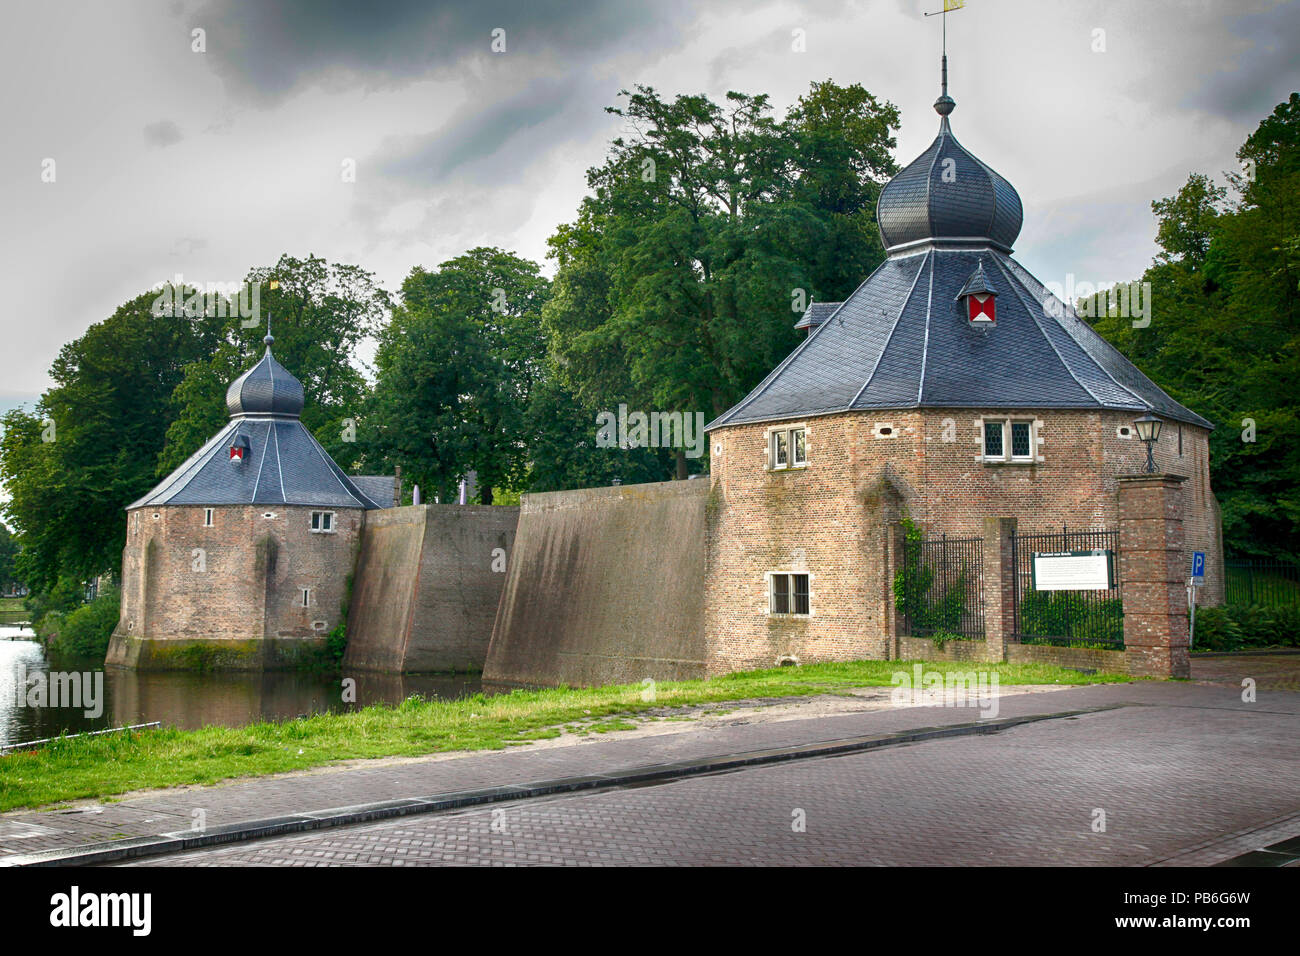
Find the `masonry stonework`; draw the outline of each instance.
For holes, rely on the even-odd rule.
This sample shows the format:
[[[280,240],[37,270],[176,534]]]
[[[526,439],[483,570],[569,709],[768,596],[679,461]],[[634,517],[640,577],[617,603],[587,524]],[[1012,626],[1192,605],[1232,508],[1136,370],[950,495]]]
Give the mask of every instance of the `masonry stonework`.
[[[107,663],[146,669],[185,666],[174,657],[188,647],[203,646],[222,668],[257,669],[292,665],[308,647],[319,646],[338,622],[364,521],[363,509],[334,509],[331,533],[311,531],[311,506],[232,505],[211,507],[181,506],[144,507],[128,512],[121,612],[108,652]],[[212,514],[212,526],[204,525],[208,511]]]

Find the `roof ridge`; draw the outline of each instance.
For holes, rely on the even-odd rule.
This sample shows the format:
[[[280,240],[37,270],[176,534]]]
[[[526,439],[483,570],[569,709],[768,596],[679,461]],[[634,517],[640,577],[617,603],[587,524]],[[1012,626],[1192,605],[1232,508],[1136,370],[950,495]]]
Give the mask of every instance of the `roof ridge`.
[[[1140,404],[1149,408],[1150,404],[1146,399],[1139,395],[1126,385],[1118,380],[1106,367],[1099,362],[1091,355],[1087,351],[1074,335],[1072,334],[1071,330],[1062,324],[1058,323],[1063,331],[1079,346],[1081,351],[1083,351],[1085,355],[1099,370],[1102,374],[1108,378],[1119,388],[1130,395]],[[1057,301],[1060,302],[1064,310],[1074,317],[1077,321],[1081,321],[1074,311],[1073,307],[1058,299]],[[1104,343],[1114,349],[1106,339],[1098,333],[1097,338]],[[1125,357],[1116,348],[1115,350],[1116,354],[1120,355],[1126,361],[1132,364],[1130,360]],[[1055,297],[1051,290],[1043,286],[1044,290]],[[1152,382],[1152,385],[1159,389],[1159,386]],[[1085,388],[1092,396],[1092,390]],[[1039,280],[1035,279],[1035,283]],[[1023,285],[1023,282],[1019,284]]]
[[[724,420],[732,417],[749,404],[761,396],[784,368],[814,341],[821,332],[830,325],[831,315],[805,337],[785,359],[781,362],[744,398],[705,426],[705,432],[725,424]],[[859,285],[849,296],[842,300],[835,314],[861,290],[885,265],[891,261],[891,257],[887,256]]]
[[[1020,283],[1013,280],[1000,262],[996,262],[1000,270],[1027,311],[1036,328],[1063,368],[1073,381],[1095,402],[1100,406],[1105,407],[1105,402],[1077,376],[1044,329],[1036,313],[1036,309],[1027,302],[1021,291]]]
[[[361,489],[352,484],[351,479],[345,474],[325,451],[309,430],[305,429],[311,445],[335,479],[347,494],[364,507],[366,503],[377,504],[361,491]],[[359,493],[366,501],[359,497]]]
[[[927,294],[927,300],[925,326],[917,391],[917,405],[921,404],[923,396],[928,355],[928,345],[933,307],[934,266],[931,260]]]
[[[870,385],[897,330],[907,306],[910,301],[921,274],[924,270],[927,261],[923,260],[899,309],[889,333],[864,384],[855,395],[845,410],[852,410],[857,401]],[[933,250],[928,250],[925,254],[927,260],[933,257]]]

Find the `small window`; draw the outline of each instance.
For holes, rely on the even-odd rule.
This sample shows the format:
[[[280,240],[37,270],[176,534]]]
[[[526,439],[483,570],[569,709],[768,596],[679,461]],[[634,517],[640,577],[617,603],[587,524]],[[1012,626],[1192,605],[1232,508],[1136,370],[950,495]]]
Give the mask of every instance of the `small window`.
[[[214,523],[214,509],[210,508],[206,508],[204,514],[204,527],[213,527]]]
[[[1032,422],[1011,422],[1011,454],[1014,459],[1033,458],[1031,437],[1032,429]]]
[[[310,607],[310,588],[303,588],[301,591],[301,601],[303,607]]]
[[[772,614],[790,614],[806,616],[810,614],[809,574],[772,573],[771,578],[770,610]]]
[[[314,533],[332,533],[334,530],[333,522],[334,512],[319,512],[315,511],[311,513],[311,531]]]
[[[1003,437],[1004,421],[984,421],[984,455],[985,459],[1001,460],[1005,457]]]
[[[770,468],[781,469],[804,466],[807,462],[806,445],[806,430],[801,427],[770,432]]]

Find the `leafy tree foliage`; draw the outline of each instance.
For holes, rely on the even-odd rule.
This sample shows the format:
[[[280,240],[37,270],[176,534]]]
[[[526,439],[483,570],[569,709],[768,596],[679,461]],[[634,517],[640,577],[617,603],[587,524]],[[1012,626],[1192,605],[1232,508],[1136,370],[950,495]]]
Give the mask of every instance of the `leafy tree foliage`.
[[[270,317],[276,358],[303,384],[305,403],[301,421],[344,469],[355,463],[360,450],[349,424],[360,418],[369,388],[354,355],[359,342],[378,331],[390,308],[388,293],[376,285],[373,274],[353,264],[330,264],[320,257],[295,258],[284,254],[274,266],[251,269],[245,281],[259,287],[261,314]],[[224,398],[228,384],[249,368],[263,353],[266,324],[243,319],[232,307],[226,320],[205,319],[216,324],[215,341],[208,354],[189,365],[172,398],[175,419],[167,430],[166,446],[156,465],[157,478],[170,473],[209,440],[229,419]]]
[[[34,590],[50,590],[62,574],[85,578],[108,569],[119,571],[125,532],[124,507],[150,489],[155,480],[155,467],[171,417],[169,397],[182,378],[184,367],[210,353],[215,342],[212,327],[182,316],[155,316],[152,307],[159,293],[152,290],[120,306],[110,318],[91,326],[83,336],[63,347],[49,372],[56,385],[45,393],[34,410],[15,409],[3,416],[4,434],[0,444],[0,475],[11,497],[5,509],[23,548],[17,559],[18,576]]]
[[[481,503],[492,504],[493,489],[518,488],[525,479],[528,465],[526,415],[545,352],[539,313],[550,286],[535,264],[499,249],[479,247],[428,271],[417,266],[403,283],[401,304],[381,336],[376,359],[377,383],[365,424],[367,458],[401,466],[406,477],[420,485],[427,499],[453,500],[459,480],[476,471]]]
[[[874,220],[875,201],[883,180],[896,171],[890,155],[898,111],[858,86],[840,87],[828,82],[813,85],[780,122],[772,117],[768,96],[729,92],[722,106],[698,94],[665,100],[649,86],[623,93],[627,103],[608,111],[626,119],[629,133],[615,140],[604,164],[588,171],[590,189],[574,223],[561,227],[549,242],[558,265],[555,293],[542,314],[559,382],[589,413],[625,402],[634,409],[719,414],[740,398],[797,344],[796,313],[812,299],[843,299],[883,257]],[[688,463],[680,450],[675,457],[676,477],[685,477]]]
[[[1223,511],[1225,549],[1239,553],[1300,556],[1300,420],[1295,401],[1295,383],[1300,380],[1300,95],[1294,93],[1265,119],[1237,153],[1245,172],[1228,177],[1239,197],[1234,201],[1205,175],[1193,174],[1175,196],[1154,202],[1161,252],[1142,278],[1150,283],[1154,310],[1150,327],[1134,329],[1125,318],[1103,317],[1096,327],[1176,399],[1217,423],[1211,438],[1212,482]]]

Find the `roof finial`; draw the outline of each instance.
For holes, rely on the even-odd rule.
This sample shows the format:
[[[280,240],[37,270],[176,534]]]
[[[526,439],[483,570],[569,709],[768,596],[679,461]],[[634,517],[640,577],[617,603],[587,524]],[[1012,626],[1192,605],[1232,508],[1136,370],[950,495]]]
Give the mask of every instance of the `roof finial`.
[[[271,333],[271,315],[268,310],[267,321],[267,333],[263,340],[267,346],[269,351],[270,346],[274,342],[274,338]]]

